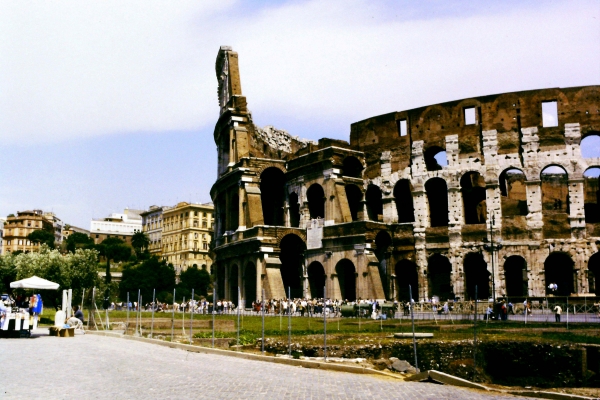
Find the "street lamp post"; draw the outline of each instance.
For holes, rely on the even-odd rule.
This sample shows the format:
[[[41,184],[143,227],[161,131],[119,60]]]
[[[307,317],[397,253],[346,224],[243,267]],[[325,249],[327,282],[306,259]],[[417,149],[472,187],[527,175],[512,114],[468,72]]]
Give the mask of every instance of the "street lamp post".
[[[494,240],[493,231],[495,224],[495,213],[496,212],[492,211],[490,227],[489,234],[490,232],[490,244],[484,244],[484,249],[490,251],[491,262],[492,268],[492,294],[493,304],[495,308],[496,300],[495,277],[494,252],[503,248],[501,243],[494,245]]]

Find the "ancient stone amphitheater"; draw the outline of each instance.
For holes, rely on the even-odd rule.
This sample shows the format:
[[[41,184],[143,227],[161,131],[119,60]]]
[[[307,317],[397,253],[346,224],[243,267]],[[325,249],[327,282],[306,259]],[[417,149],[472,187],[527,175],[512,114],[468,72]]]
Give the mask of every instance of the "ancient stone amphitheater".
[[[376,116],[351,125],[350,142],[323,138],[317,143],[295,137],[272,127],[260,128],[254,125],[241,89],[237,54],[227,47],[220,48],[215,66],[219,85],[220,116],[213,135],[218,147],[218,178],[210,192],[216,208],[214,248],[219,297],[237,300],[239,295],[248,305],[265,294],[266,298],[307,297],[327,297],[352,300],[356,298],[407,299],[409,284],[414,298],[474,299],[476,285],[479,298],[510,296],[517,298],[530,297],[595,295],[600,289],[594,278],[600,271],[600,211],[598,207],[598,178],[600,159],[581,156],[598,143],[593,138],[600,134],[600,86],[553,88],[471,98]],[[549,284],[557,284],[557,289],[550,292]]]

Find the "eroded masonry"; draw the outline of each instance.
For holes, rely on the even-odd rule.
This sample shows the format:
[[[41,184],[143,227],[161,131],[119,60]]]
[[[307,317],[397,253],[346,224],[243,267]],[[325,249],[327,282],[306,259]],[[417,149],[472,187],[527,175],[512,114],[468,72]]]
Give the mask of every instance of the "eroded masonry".
[[[583,158],[581,151],[588,137],[600,135],[600,86],[543,89],[472,98],[376,116],[351,125],[350,142],[325,138],[313,143],[272,127],[260,128],[254,125],[241,87],[237,53],[223,46],[218,53],[216,68],[219,87],[220,116],[214,132],[219,157],[218,178],[210,192],[216,208],[214,248],[219,297],[238,300],[238,287],[247,307],[264,292],[267,298],[302,297],[326,297],[353,300],[357,298],[407,299],[410,284],[414,298],[473,299],[477,285],[479,298],[489,298],[494,287],[496,296],[546,297],[550,282],[558,285],[554,295],[593,295],[600,291],[595,278],[600,272],[600,219],[598,178],[600,158]]]

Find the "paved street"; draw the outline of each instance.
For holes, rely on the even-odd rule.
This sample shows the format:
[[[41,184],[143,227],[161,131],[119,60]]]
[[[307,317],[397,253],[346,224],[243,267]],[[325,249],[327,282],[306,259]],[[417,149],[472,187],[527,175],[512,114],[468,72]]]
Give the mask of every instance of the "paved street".
[[[503,396],[439,385],[422,383],[407,383],[379,377],[316,370],[222,356],[193,353],[149,344],[108,337],[86,335],[73,338],[40,337],[29,339],[0,339],[0,352],[4,366],[0,375],[0,399],[112,399],[116,398],[131,399],[166,398],[191,399],[424,399],[515,399],[515,396]]]

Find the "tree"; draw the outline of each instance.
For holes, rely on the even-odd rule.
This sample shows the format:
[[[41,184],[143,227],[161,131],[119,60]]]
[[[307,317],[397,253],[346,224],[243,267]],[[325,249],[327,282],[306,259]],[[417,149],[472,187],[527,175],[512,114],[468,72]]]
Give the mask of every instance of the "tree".
[[[61,289],[73,289],[73,295],[75,299],[80,298],[82,289],[92,287],[98,284],[98,252],[92,249],[78,249],[73,253],[62,255],[57,249],[51,249],[43,243],[39,253],[24,253],[17,255],[7,255],[2,257],[4,265],[11,264],[16,272],[16,279],[24,279],[35,275],[59,284]],[[50,305],[59,305],[62,297],[62,290],[58,291],[48,291],[45,300],[50,300]]]
[[[133,235],[131,239],[132,246],[136,253],[137,257],[141,258],[142,253],[146,251],[149,245],[150,241],[148,237],[145,233],[141,231],[136,231]]]
[[[196,294],[205,296],[207,295],[211,280],[210,274],[205,269],[200,269],[195,265],[188,268],[180,274],[180,282],[179,287],[190,294],[193,288]]]
[[[10,283],[16,280],[17,272],[16,268],[14,264],[14,255],[10,253],[0,257],[0,289],[1,293],[7,293],[10,289]]]
[[[80,248],[85,249],[92,248],[94,244],[93,239],[87,235],[83,233],[78,232],[74,232],[67,238],[66,243],[66,248],[68,252],[74,253],[76,249]]]
[[[154,288],[156,291],[156,299],[164,300],[168,294],[172,292],[175,285],[175,281],[176,277],[174,267],[163,260],[159,260],[157,257],[153,256],[136,266],[127,266],[123,271],[122,279],[119,288],[121,299],[125,300],[129,291],[131,301],[132,295],[137,296],[138,288],[145,302],[150,302],[152,298]]]
[[[55,238],[53,232],[45,229],[40,230],[35,230],[28,235],[27,234],[27,239],[33,243],[40,244],[45,244],[51,249],[55,249]]]
[[[105,280],[107,284],[111,282],[110,265],[110,261],[120,262],[128,260],[131,254],[131,248],[121,239],[115,237],[111,237],[106,239],[94,247],[99,252],[100,256],[104,257],[106,261],[106,276]]]

